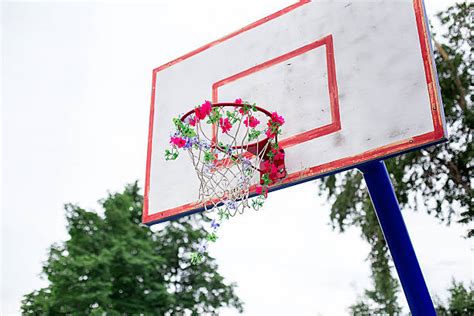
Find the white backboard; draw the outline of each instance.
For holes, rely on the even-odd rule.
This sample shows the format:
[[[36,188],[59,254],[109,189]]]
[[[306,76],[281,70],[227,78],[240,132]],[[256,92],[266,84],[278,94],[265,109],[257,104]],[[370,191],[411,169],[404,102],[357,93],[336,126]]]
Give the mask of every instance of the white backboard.
[[[371,160],[381,159],[442,141],[446,138],[446,129],[422,0],[366,0],[354,1],[304,0],[296,3],[235,32],[155,69],[153,73],[153,85],[150,116],[143,222],[150,224],[196,212],[202,207],[197,202],[199,183],[193,167],[186,154],[175,161],[165,161],[164,150],[168,147],[173,118],[188,111],[204,100],[216,102],[231,102],[237,98],[254,102],[270,111],[275,111],[284,116],[286,122],[279,142],[285,148],[288,177],[270,190],[279,189],[352,167]]]

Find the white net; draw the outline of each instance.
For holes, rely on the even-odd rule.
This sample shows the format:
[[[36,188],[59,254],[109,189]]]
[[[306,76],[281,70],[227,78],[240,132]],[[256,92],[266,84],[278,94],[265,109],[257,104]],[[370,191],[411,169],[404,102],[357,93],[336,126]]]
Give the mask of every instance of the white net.
[[[209,121],[202,121],[195,122],[196,135],[194,141],[195,146],[190,146],[188,151],[200,182],[199,193],[199,200],[207,211],[218,206],[225,209],[229,215],[233,216],[238,213],[242,213],[246,208],[252,207],[257,210],[260,203],[251,203],[249,199],[250,189],[253,184],[260,183],[260,166],[263,159],[272,142],[267,140],[264,133],[257,131],[249,121],[258,122],[268,119],[264,113],[249,110],[250,114],[243,114],[239,107],[231,106],[213,107],[213,116],[223,118],[209,129]],[[227,121],[232,127],[226,126]]]

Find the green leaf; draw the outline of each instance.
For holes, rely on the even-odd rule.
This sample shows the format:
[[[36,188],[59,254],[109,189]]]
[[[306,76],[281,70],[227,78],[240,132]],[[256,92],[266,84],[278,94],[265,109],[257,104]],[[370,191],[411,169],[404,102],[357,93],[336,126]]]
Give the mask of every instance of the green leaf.
[[[256,139],[260,136],[262,132],[255,129],[251,129],[248,135],[248,140],[251,141]]]
[[[212,242],[216,242],[216,241],[218,238],[216,234],[216,233],[213,232],[209,234],[208,233],[207,240]]]
[[[256,211],[257,211],[263,206],[265,199],[266,198],[262,195],[260,195],[258,196],[253,198],[251,204],[252,208]]]
[[[168,160],[176,160],[179,155],[179,153],[178,151],[174,149],[170,151],[171,150],[166,149],[165,152],[165,159]]]
[[[204,153],[204,160],[206,163],[213,162],[216,158],[215,154],[213,152],[209,151],[208,151]]]
[[[261,178],[263,182],[263,185],[267,186],[271,184],[272,182],[269,177],[269,174],[268,173],[264,173]]]

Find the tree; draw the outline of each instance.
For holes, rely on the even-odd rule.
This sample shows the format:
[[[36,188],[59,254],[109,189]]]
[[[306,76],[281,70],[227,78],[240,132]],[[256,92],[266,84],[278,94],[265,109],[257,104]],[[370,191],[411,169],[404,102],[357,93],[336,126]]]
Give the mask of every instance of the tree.
[[[435,58],[450,138],[449,142],[386,160],[386,164],[402,208],[416,210],[421,207],[449,225],[454,218],[458,222],[467,224],[473,221],[474,214],[472,177],[474,161],[473,138],[474,114],[472,106],[473,96],[471,82],[473,28],[469,18],[474,4],[460,3],[436,15],[446,32],[435,36]],[[368,301],[363,304],[357,304],[352,307],[364,308],[368,307],[375,313],[396,314],[400,309],[397,299],[398,283],[392,273],[393,268],[386,244],[380,229],[361,173],[355,170],[327,177],[319,181],[321,192],[332,205],[330,219],[334,228],[342,232],[349,226],[357,226],[361,228],[361,237],[371,245],[371,251],[368,257],[371,268],[371,276],[373,283],[373,289],[365,291],[364,298]],[[467,235],[472,238],[474,230],[468,230]]]
[[[49,281],[49,286],[26,295],[22,303],[22,314],[42,315],[47,314],[67,314],[72,315],[95,314],[121,315],[128,314],[163,315],[190,313],[197,315],[205,313],[215,315],[222,306],[231,306],[242,312],[242,303],[234,292],[235,284],[226,284],[223,277],[217,271],[217,266],[213,258],[206,254],[206,260],[200,265],[192,266],[186,256],[197,249],[199,243],[206,238],[207,232],[197,224],[197,218],[188,218],[172,222],[155,234],[147,227],[141,224],[142,197],[139,193],[139,187],[136,183],[127,186],[122,193],[111,194],[100,203],[105,211],[103,217],[94,212],[86,211],[78,206],[69,204],[65,206],[67,217],[67,228],[70,238],[65,243],[52,245],[49,251],[49,256],[43,267],[43,273]]]
[[[457,283],[454,279],[451,286],[448,290],[450,294],[447,306],[443,305],[443,304],[439,299],[436,303],[436,311],[439,316],[455,316],[474,315],[474,286],[471,282],[469,288],[466,288],[462,282]]]

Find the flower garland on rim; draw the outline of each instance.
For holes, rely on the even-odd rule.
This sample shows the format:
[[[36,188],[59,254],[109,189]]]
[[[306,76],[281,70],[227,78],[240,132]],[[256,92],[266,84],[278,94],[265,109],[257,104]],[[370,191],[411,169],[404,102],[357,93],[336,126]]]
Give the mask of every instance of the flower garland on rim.
[[[260,210],[268,194],[268,187],[284,175],[284,153],[277,140],[277,135],[281,134],[281,127],[285,122],[284,118],[276,112],[271,113],[266,125],[263,129],[259,129],[261,123],[253,113],[258,111],[255,104],[236,99],[233,111],[223,111],[222,107],[214,106],[210,101],[206,101],[200,105],[195,107],[193,112],[184,119],[174,118],[173,122],[175,130],[170,137],[170,149],[165,149],[165,160],[174,160],[178,158],[181,150],[187,151],[192,155],[193,149],[202,153],[205,172],[214,173],[219,167],[219,161],[228,158],[234,163],[242,164],[242,174],[240,180],[244,183],[243,187],[249,189],[249,182],[255,170],[260,170],[260,184],[253,186],[256,196],[252,199],[251,206],[254,210]],[[237,133],[242,123],[247,129],[245,141],[250,143],[259,139],[262,135],[266,136],[267,142],[261,159],[260,166],[252,166],[250,160],[241,154],[236,154],[233,146],[219,142],[215,143],[208,138],[199,138],[201,131],[200,126],[203,122],[217,128],[221,133],[229,135],[233,127],[237,126]],[[230,211],[238,210],[240,200],[228,198],[222,200],[222,206],[216,206],[218,210],[217,217],[211,220],[210,231],[203,242],[199,245],[197,251],[191,254],[191,263],[196,264],[202,262],[209,243],[217,240],[217,232],[223,221],[229,219],[231,215]],[[249,198],[244,195],[244,199]]]

